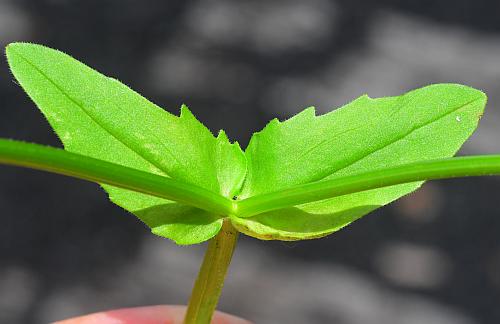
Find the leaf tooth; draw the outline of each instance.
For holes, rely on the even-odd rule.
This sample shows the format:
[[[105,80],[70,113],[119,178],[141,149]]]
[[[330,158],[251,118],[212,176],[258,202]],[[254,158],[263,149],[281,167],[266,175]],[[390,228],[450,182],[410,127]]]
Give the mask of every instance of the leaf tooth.
[[[186,104],[182,104],[181,107],[180,111],[180,115],[179,118],[196,119]]]
[[[308,119],[312,119],[316,117],[316,108],[313,106],[311,106],[306,108],[301,112],[299,113],[287,120],[288,121],[290,121],[301,118]]]
[[[238,141],[235,141],[231,144],[237,146],[241,151],[241,146]]]
[[[264,129],[267,128],[268,128],[276,127],[281,123],[278,118],[273,118],[272,120],[268,122]],[[260,133],[259,131],[258,133]]]
[[[229,139],[226,133],[223,129],[221,129],[218,134],[217,139],[221,141],[228,142],[229,144]]]
[[[217,140],[220,141],[221,141],[231,145],[231,146],[235,146],[241,149],[241,147],[238,141],[231,142],[231,141],[227,135],[227,133],[222,129],[218,131]]]

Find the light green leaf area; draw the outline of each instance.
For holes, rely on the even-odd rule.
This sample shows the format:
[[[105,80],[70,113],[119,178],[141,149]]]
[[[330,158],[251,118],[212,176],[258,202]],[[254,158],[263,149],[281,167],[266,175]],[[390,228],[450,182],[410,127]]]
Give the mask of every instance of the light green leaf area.
[[[201,187],[228,197],[238,194],[246,172],[246,160],[238,144],[231,144],[224,133],[215,138],[211,132],[195,118],[186,106],[182,106],[180,116],[172,115],[116,80],[103,75],[63,53],[40,45],[14,42],[7,47],[7,58],[13,74],[31,98],[35,102],[63,143],[66,150],[145,171],[165,176]],[[213,215],[195,208],[180,205],[171,201],[113,187],[103,185],[113,202],[138,216],[157,234],[172,239],[180,244],[193,244],[209,239],[217,233],[222,224],[221,215]]]
[[[273,119],[261,132],[254,134],[245,153],[248,165],[248,174],[239,199],[285,189],[296,185],[329,179],[419,161],[453,156],[476,128],[486,103],[486,94],[472,88],[454,84],[436,84],[412,91],[400,96],[372,99],[365,95],[342,107],[325,115],[315,116],[314,108],[309,108],[288,120],[281,122]],[[418,182],[371,190],[256,215],[246,218],[233,217],[233,222],[239,230],[249,235],[263,239],[297,240],[321,237],[336,231],[369,212],[417,189],[423,182]]]

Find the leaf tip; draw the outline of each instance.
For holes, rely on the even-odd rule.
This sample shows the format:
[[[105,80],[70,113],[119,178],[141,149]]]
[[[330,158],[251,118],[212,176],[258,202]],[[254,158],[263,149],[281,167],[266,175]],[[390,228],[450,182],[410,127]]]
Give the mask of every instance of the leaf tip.
[[[20,43],[16,42],[15,43],[11,43],[6,46],[5,49],[5,54],[8,62],[11,67],[12,67],[12,56],[17,48],[24,43]]]
[[[481,91],[483,90],[476,89],[478,93],[478,100],[482,105],[486,105],[488,100],[488,98],[485,92]]]
[[[453,83],[445,83],[443,84],[435,84],[428,86],[428,88],[441,87],[443,92],[452,94],[462,98],[469,104],[473,104],[480,111],[478,117],[479,120],[483,113],[488,100],[486,93],[481,90],[465,85]]]
[[[7,55],[17,48],[21,46],[26,43],[18,42],[12,42],[14,43],[9,43],[5,48],[5,53],[6,51]]]
[[[33,43],[27,42],[11,42],[13,43],[9,43],[6,47],[5,50],[7,57],[12,54],[16,52],[25,50],[27,49],[44,48],[45,46]]]

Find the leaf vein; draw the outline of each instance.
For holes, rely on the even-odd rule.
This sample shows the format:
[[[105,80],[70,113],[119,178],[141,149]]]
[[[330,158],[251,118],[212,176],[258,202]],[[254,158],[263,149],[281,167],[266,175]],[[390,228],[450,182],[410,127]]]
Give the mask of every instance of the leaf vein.
[[[106,127],[97,119],[85,109],[83,105],[76,100],[67,93],[53,80],[42,70],[21,54],[16,53],[20,57],[37,71],[45,78],[62,94],[78,107],[94,122],[101,128],[104,130],[120,143],[132,151],[140,157],[145,161],[160,170],[164,173],[168,174],[158,162],[152,161],[146,157],[131,145],[120,139],[113,131]]]
[[[454,113],[459,110],[477,101],[481,100],[481,98],[476,98],[465,103],[450,111],[436,117],[420,125],[412,127],[409,131],[402,135],[392,140],[369,152],[368,153],[349,161],[347,161],[340,167],[329,174],[313,180],[310,182],[319,181],[329,176],[339,172],[369,156],[374,154],[393,144],[398,142],[402,140],[414,132],[431,124]]]

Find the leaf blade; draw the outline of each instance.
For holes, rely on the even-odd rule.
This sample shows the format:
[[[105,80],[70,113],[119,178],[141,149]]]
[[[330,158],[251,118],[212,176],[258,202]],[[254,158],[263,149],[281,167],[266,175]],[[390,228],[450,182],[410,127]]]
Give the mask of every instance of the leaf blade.
[[[63,143],[66,150],[160,175],[166,176],[202,187],[215,193],[220,193],[226,189],[220,187],[215,163],[217,142],[210,131],[194,117],[186,106],[182,106],[180,116],[170,114],[118,81],[103,75],[62,52],[39,45],[23,43],[12,43],[6,49],[8,62],[15,77],[42,112]],[[104,185],[114,203],[132,212],[138,204],[145,208],[168,204],[168,201]],[[234,172],[243,172],[241,165],[234,165]],[[239,150],[231,150],[232,154],[244,154]],[[225,186],[235,186],[231,182]]]
[[[193,143],[183,143],[175,137],[182,137],[182,133],[193,124],[197,124],[187,108],[183,106],[181,110],[181,117],[174,116],[155,105],[124,85],[95,71],[65,54],[39,45],[15,43],[8,46],[6,52],[12,71],[20,83],[47,118],[49,122],[61,139],[67,150],[106,160],[118,160],[128,166],[134,166],[138,169],[145,169],[193,182],[193,174],[176,174],[177,168],[182,172],[186,167],[176,168],[177,159],[176,154],[179,146],[188,151],[197,149]],[[212,170],[207,167],[210,163],[196,163],[204,168],[205,176],[195,178],[201,186],[214,191],[217,189]],[[166,135],[167,129],[176,136],[171,136],[166,139],[174,143],[166,143],[156,139],[157,134]],[[209,130],[204,129],[201,138],[210,138]],[[160,149],[166,152],[170,159],[159,153]],[[135,119],[140,122],[134,123]]]
[[[465,86],[453,84],[437,84],[414,90],[397,97],[388,97],[372,99],[365,95],[340,108],[322,116],[315,116],[313,108],[309,108],[284,122],[272,121],[260,132],[254,134],[246,151],[250,171],[241,198],[274,191],[298,184],[317,181],[337,173],[370,155],[404,139],[412,133],[437,121],[472,103],[478,102],[478,107],[484,107],[487,98],[481,91]],[[401,113],[406,114],[403,118],[396,119]],[[453,148],[456,151],[460,145],[455,144]],[[390,122],[385,119],[389,116],[393,118]],[[476,125],[478,117],[471,123]],[[282,169],[288,170],[284,176]],[[304,160],[308,163],[299,163]]]
[[[252,139],[246,152],[249,165],[249,174],[241,199],[281,190],[300,184],[370,171],[374,168],[389,167],[417,161],[453,156],[476,127],[486,101],[484,93],[465,86],[450,84],[441,84],[417,89],[398,97],[371,99],[364,96],[341,108],[328,114],[316,117],[310,109],[282,123],[275,122],[256,135],[256,140]],[[405,184],[333,198],[328,200],[295,206],[296,217],[302,217],[305,227],[331,214],[331,227],[312,233],[297,233],[293,231],[280,231],[269,226],[258,228],[259,218],[271,226],[273,217],[277,220],[283,217],[279,211],[254,216],[248,219],[248,225],[259,231],[255,236],[273,235],[281,239],[302,239],[325,235],[338,229],[336,218],[345,216],[352,221],[375,209],[417,189],[422,182]],[[294,170],[294,163],[301,158],[304,152],[309,153],[304,164],[297,164]],[[284,175],[274,178],[271,174],[280,169],[288,170]],[[245,220],[239,219],[240,229],[244,230]],[[312,128],[310,133],[300,132]],[[297,147],[290,148],[293,142]]]

